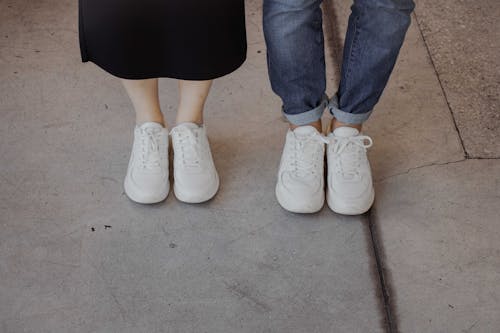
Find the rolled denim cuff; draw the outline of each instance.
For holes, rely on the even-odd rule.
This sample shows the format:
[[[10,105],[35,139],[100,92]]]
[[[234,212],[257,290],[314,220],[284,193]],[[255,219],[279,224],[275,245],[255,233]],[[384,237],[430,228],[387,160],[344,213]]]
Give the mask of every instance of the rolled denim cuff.
[[[331,115],[341,122],[343,123],[356,125],[364,123],[370,116],[373,110],[370,110],[369,112],[357,114],[350,113],[340,110],[338,106],[338,99],[337,95],[334,95],[328,104],[328,108]]]
[[[328,96],[325,95],[322,100],[319,106],[311,110],[307,111],[297,114],[289,114],[285,113],[283,109],[282,110],[283,116],[292,124],[298,126],[306,125],[317,121],[321,118],[325,109],[328,104]]]

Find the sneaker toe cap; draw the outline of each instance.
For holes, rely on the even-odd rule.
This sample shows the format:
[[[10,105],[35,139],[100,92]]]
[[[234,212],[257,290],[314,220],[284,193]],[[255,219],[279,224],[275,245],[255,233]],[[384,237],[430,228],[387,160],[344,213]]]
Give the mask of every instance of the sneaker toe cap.
[[[168,194],[170,185],[168,178],[164,175],[136,175],[132,174],[126,177],[124,184],[126,194],[134,201],[142,203],[152,203],[164,200]]]
[[[192,175],[189,177],[175,177],[174,182],[174,190],[178,199],[185,202],[194,203],[203,202],[212,198],[216,193],[219,187],[219,180],[217,174],[211,175],[203,174],[205,175]]]
[[[332,192],[337,193],[343,197],[350,199],[354,199],[362,197],[367,195],[371,191],[372,185],[372,181],[365,177],[356,181],[352,181],[335,179],[331,180],[329,187]]]
[[[324,203],[324,190],[322,187],[320,181],[313,184],[300,181],[291,181],[285,178],[281,181],[279,181],[276,187],[276,193],[278,201],[282,207],[289,211],[299,213],[313,213],[319,211],[322,207]]]
[[[300,196],[307,197],[311,196],[320,191],[323,191],[322,184],[321,180],[313,178],[298,178],[294,177],[290,174],[285,172],[281,174],[281,178],[278,184],[286,191]]]

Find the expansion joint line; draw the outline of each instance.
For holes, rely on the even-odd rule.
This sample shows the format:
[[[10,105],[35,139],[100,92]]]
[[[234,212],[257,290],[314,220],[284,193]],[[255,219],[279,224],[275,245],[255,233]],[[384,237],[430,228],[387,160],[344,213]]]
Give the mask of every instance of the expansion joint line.
[[[372,246],[375,259],[376,265],[382,297],[386,322],[387,333],[398,333],[396,313],[391,302],[391,296],[389,290],[391,290],[389,283],[386,277],[384,263],[380,252],[381,248],[376,226],[373,215],[374,208],[372,208],[365,214],[368,221],[369,228]]]
[[[468,159],[470,156],[467,150],[466,150],[464,142],[453,112],[453,110],[450,104],[449,99],[445,90],[444,85],[438,72],[436,66],[426,39],[423,33],[422,27],[419,19],[415,11],[413,13],[417,26],[418,30],[421,36],[423,42],[431,64],[434,71],[439,84],[440,88],[445,100],[453,122],[456,131],[461,144],[465,159]]]

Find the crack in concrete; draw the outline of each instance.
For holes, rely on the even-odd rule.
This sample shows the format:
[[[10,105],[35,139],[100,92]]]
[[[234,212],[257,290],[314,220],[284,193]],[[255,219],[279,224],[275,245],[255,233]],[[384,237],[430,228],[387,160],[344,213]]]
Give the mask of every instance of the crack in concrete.
[[[241,285],[237,282],[231,284],[225,281],[222,281],[226,287],[226,289],[236,296],[240,299],[244,299],[248,301],[255,310],[262,313],[266,313],[271,312],[271,308],[268,304],[261,300],[255,295],[253,294],[251,288],[245,285]]]
[[[500,160],[500,158],[496,157],[488,158],[478,157],[474,157],[476,158],[465,158],[458,160],[439,163],[432,163],[426,164],[419,166],[410,168],[403,172],[394,174],[374,181],[375,184],[384,182],[385,181],[389,179],[403,175],[406,175],[415,170],[421,169],[434,166],[442,166],[464,162],[472,160]]]
[[[479,321],[480,320],[476,320],[468,329],[464,330],[461,331],[465,333],[470,333],[470,332],[472,329],[473,328],[476,326]]]
[[[452,161],[440,163],[432,163],[426,164],[419,166],[410,168],[403,172],[391,175],[380,179],[375,181],[374,183],[377,184],[377,183],[381,183],[389,179],[403,175],[409,174],[411,172],[415,170],[421,169],[434,166],[442,166],[446,165],[459,163],[467,161],[472,159],[467,158],[463,158],[463,159]]]
[[[89,262],[89,265],[94,269],[97,274],[97,275],[104,283],[104,287],[108,292],[118,309],[118,311],[123,321],[127,322],[127,320],[130,321],[127,310],[126,310],[118,300],[118,299],[113,290],[110,284],[103,274],[99,268],[95,266],[92,262]]]
[[[434,71],[440,87],[442,93],[445,100],[452,119],[453,124],[457,133],[464,154],[465,160],[471,156],[465,147],[464,141],[461,133],[455,118],[453,110],[450,103],[442,81],[438,72],[428,44],[423,32],[418,16],[414,10],[413,15],[419,32],[426,50],[432,67]]]
[[[500,158],[500,157],[495,156],[493,157],[481,157],[477,156],[479,157],[468,157],[467,160],[499,160]]]

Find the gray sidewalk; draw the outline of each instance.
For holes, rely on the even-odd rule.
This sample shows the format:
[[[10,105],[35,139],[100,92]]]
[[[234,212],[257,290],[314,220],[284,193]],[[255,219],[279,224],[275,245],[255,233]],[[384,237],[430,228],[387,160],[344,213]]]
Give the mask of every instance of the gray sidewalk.
[[[319,214],[304,216],[281,210],[274,197],[275,178],[287,126],[278,112],[280,103],[269,87],[261,22],[261,0],[247,0],[248,60],[236,73],[216,81],[207,107],[206,122],[222,186],[215,199],[203,205],[180,204],[172,195],[163,203],[151,206],[136,205],[125,197],[122,187],[132,137],[133,111],[120,82],[91,64],[81,65],[77,43],[76,4],[75,0],[0,1],[0,112],[0,333],[117,332],[253,332],[497,332],[500,327],[500,233],[497,227],[500,195],[500,165],[494,140],[499,131],[493,119],[487,137],[487,152],[478,150],[482,140],[467,146],[470,130],[464,117],[457,123],[449,90],[425,42],[419,24],[414,20],[390,84],[365,131],[376,143],[370,154],[376,185],[377,198],[373,210],[364,216],[346,217],[332,213],[326,206]],[[335,1],[336,12],[327,16],[329,94],[335,91],[338,51],[350,1]],[[161,80],[162,106],[168,121],[174,121],[177,90],[175,80]],[[418,22],[435,22],[431,14],[417,11]]]

